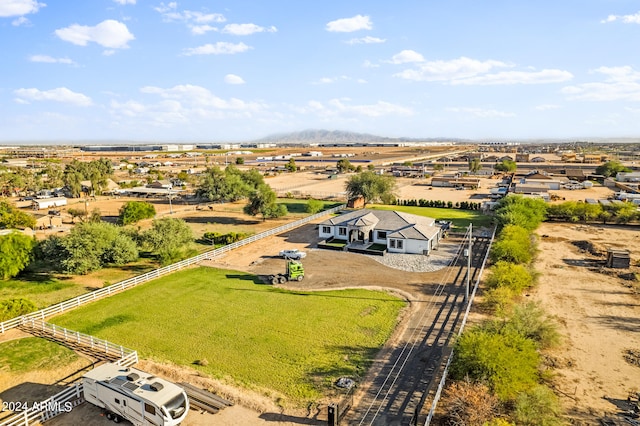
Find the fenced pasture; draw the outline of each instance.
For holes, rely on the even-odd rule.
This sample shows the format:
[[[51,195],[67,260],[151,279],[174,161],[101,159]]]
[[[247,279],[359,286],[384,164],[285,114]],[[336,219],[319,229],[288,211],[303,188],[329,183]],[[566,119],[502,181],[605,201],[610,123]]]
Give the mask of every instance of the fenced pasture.
[[[334,381],[341,376],[358,377],[364,374],[374,356],[390,335],[396,324],[399,312],[405,305],[403,301],[383,292],[356,290],[313,292],[287,291],[262,284],[256,276],[241,272],[209,268],[195,268],[177,272],[144,286],[140,286],[57,317],[51,320],[56,324],[137,349],[142,357],[193,367],[212,377],[229,381],[234,384],[284,396],[285,400],[296,405],[315,400],[329,392]]]

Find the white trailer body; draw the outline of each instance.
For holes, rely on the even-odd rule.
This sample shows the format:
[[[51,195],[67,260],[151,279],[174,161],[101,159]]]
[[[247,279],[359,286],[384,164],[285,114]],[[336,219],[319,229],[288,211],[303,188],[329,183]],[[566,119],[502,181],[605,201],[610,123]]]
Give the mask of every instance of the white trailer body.
[[[34,209],[40,210],[45,209],[58,207],[67,205],[67,199],[64,197],[58,197],[54,198],[50,198],[40,199],[33,200],[33,205]]]
[[[106,363],[90,371],[83,376],[83,382],[84,396],[86,401],[106,410],[108,417],[115,420],[126,419],[136,426],[156,425],[161,426],[173,426],[178,425],[186,418],[189,408],[189,404],[187,396],[184,390],[175,384],[134,368],[123,367],[113,363]]]

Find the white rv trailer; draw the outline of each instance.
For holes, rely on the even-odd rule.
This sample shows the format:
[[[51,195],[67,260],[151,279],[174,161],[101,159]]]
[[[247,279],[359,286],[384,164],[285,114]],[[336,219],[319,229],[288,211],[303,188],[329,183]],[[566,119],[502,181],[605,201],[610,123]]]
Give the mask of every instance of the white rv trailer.
[[[83,377],[84,396],[86,401],[105,409],[107,417],[117,423],[122,419],[126,419],[136,426],[145,426],[149,425],[170,426],[178,425],[186,418],[189,408],[189,404],[187,396],[184,390],[175,384],[134,368],[123,367],[113,363],[106,363],[86,373]]]

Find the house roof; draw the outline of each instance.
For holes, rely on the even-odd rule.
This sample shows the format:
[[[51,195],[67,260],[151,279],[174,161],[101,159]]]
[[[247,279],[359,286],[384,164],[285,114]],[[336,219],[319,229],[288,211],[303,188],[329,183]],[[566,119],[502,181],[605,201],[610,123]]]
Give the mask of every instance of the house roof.
[[[389,237],[395,238],[418,239],[431,239],[440,232],[440,227],[434,225],[435,219],[396,211],[363,209],[343,214],[326,220],[320,225],[347,226],[374,226],[376,229],[390,231]]]

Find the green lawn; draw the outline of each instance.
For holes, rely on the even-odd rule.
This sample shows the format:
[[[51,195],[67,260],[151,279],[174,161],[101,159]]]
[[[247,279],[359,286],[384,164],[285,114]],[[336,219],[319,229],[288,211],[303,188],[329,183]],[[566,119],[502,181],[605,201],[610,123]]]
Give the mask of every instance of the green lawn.
[[[452,222],[454,227],[459,229],[468,227],[471,221],[475,227],[487,227],[491,226],[492,217],[485,215],[480,212],[473,210],[465,210],[457,209],[409,206],[381,205],[368,205],[367,207],[372,209],[389,210],[394,210],[416,215],[430,217],[439,220],[448,220]]]
[[[284,395],[286,401],[297,404],[317,400],[339,376],[359,376],[364,374],[375,354],[388,338],[396,324],[398,313],[406,303],[382,292],[351,290],[323,292],[295,292],[278,289],[258,282],[255,276],[240,272],[208,268],[197,268],[179,272],[83,307],[51,320],[55,324],[97,336],[139,351],[142,357],[184,365],[191,365],[206,374],[257,390]],[[207,359],[208,365],[193,365],[194,361]]]
[[[106,285],[112,284],[131,277],[135,275],[139,275],[157,267],[148,260],[143,259],[139,262],[115,268],[106,268],[87,275],[77,276],[69,276],[62,274],[49,273],[42,267],[23,272],[18,277],[4,281],[0,280],[0,300],[4,300],[16,298],[24,298],[32,301],[41,309],[86,293],[92,289],[101,288]]]
[[[74,362],[79,358],[72,350],[61,345],[41,338],[33,337],[23,338],[0,343],[0,368],[5,369],[9,372],[14,373],[18,373],[36,370],[41,370],[58,369]]]
[[[277,201],[278,204],[284,204],[290,214],[302,214],[304,218],[304,216],[310,215],[306,211],[307,201],[309,200],[302,199],[278,198]],[[344,203],[334,201],[318,200],[324,204],[323,210],[329,209]]]

